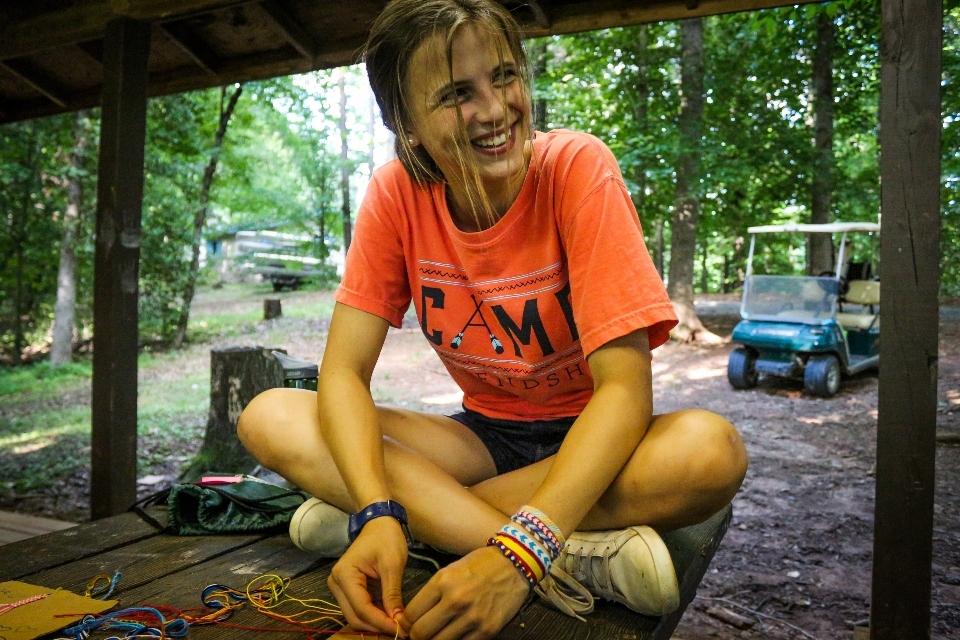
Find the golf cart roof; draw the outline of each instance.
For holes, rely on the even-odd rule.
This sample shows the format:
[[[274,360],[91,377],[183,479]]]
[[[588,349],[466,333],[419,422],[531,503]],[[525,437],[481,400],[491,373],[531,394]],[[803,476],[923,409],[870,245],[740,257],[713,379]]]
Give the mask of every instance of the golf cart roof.
[[[749,227],[747,232],[751,234],[762,233],[788,232],[807,233],[831,233],[854,232],[879,232],[881,228],[879,223],[859,222],[837,222],[826,224],[800,224],[794,223],[782,225],[770,225]]]

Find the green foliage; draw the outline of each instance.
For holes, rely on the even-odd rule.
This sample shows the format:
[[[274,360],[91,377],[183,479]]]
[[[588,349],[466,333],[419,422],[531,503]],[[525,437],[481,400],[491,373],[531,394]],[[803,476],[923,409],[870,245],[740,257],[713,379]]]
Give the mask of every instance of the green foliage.
[[[742,279],[746,257],[745,230],[750,225],[808,221],[810,213],[813,136],[810,94],[817,15],[824,10],[834,19],[835,163],[834,219],[842,220],[876,220],[879,207],[877,131],[879,6],[867,0],[843,2],[710,17],[705,24],[704,58],[706,74],[702,174],[696,283],[704,283],[707,291],[729,290]],[[672,213],[679,108],[679,30],[676,24],[665,23],[551,38],[547,43],[549,68],[535,88],[536,96],[549,99],[549,125],[591,132],[606,141],[618,158],[649,240],[657,220],[668,226]],[[758,258],[761,270],[802,271],[806,251],[784,239]]]
[[[68,168],[68,156],[72,147],[73,115],[64,115],[0,127],[0,362],[19,362],[22,354],[47,332],[55,298],[62,218],[66,205],[64,186]]]
[[[213,142],[218,115],[217,100],[220,91],[210,90],[162,97],[149,101],[146,146],[139,303],[141,340],[166,342],[172,337],[181,308],[183,292],[188,278],[193,234],[193,218],[198,207],[202,176]]]
[[[942,156],[942,185],[941,198],[943,215],[941,219],[941,292],[947,295],[960,296],[960,9],[955,5],[945,14],[944,23],[943,75],[942,94],[942,111],[944,119],[941,144]]]

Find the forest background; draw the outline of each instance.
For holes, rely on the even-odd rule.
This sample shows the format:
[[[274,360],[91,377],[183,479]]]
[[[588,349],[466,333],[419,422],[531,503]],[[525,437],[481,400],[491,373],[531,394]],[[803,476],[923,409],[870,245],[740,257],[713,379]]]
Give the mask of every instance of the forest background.
[[[749,225],[793,222],[877,221],[879,206],[878,133],[880,4],[867,0],[844,1],[528,40],[534,80],[535,119],[539,129],[564,128],[594,133],[616,154],[639,213],[651,252],[676,301],[696,293],[735,292],[742,284],[747,252],[744,236]],[[216,273],[199,267],[198,246],[216,232],[281,224],[313,238],[301,252],[322,259],[349,242],[349,221],[384,142],[374,123],[378,118],[360,66],[150,99],[148,111],[140,282],[140,336],[146,348],[170,348],[203,336],[187,324],[195,287],[216,280]],[[0,364],[10,367],[48,358],[57,316],[66,319],[68,354],[89,345],[92,334],[92,289],[99,110],[88,111],[0,126]],[[960,296],[960,10],[954,0],[945,2],[944,41],[941,295]],[[785,239],[758,256],[758,270],[818,270],[816,248]],[[856,245],[857,258],[876,258],[876,245]]]

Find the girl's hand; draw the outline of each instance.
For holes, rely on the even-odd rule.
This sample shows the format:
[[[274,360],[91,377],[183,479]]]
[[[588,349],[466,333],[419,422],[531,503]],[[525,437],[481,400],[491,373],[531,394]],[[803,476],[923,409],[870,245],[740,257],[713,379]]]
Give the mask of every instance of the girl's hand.
[[[514,617],[529,593],[527,581],[497,547],[486,547],[475,551],[442,569],[432,577],[410,603],[400,618],[401,628],[413,640],[482,640],[493,637]]]
[[[381,517],[369,521],[332,570],[327,583],[351,628],[360,631],[378,632],[392,636],[398,632],[397,619],[403,611],[401,584],[403,573],[407,558],[407,543],[399,523],[391,517]],[[382,600],[382,609],[375,604],[369,590],[371,580],[379,581]]]

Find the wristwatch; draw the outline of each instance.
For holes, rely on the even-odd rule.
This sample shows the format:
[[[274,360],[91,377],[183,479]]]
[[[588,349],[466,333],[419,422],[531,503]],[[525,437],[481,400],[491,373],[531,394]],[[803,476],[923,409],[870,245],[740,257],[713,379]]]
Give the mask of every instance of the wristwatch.
[[[351,515],[349,519],[348,537],[351,543],[355,540],[365,525],[370,521],[378,517],[387,516],[395,518],[400,525],[409,544],[413,540],[408,528],[408,521],[406,511],[402,505],[392,500],[371,503],[359,512]]]

